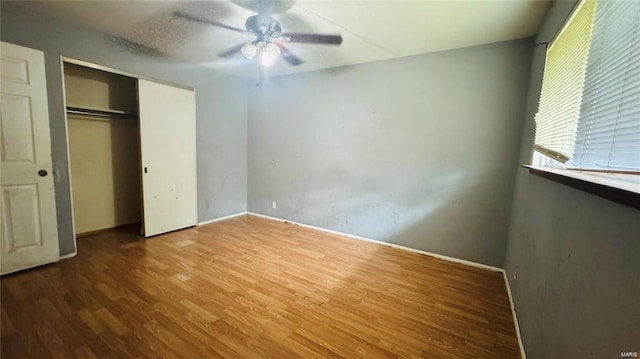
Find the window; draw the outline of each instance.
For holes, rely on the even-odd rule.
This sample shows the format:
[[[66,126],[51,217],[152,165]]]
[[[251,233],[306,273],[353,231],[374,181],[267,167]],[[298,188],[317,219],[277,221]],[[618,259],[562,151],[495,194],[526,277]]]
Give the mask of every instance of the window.
[[[547,52],[542,89],[536,121],[536,131],[534,151],[534,164],[572,170],[618,172],[640,174],[640,1],[599,1],[585,0],[580,3],[567,23],[549,47]]]

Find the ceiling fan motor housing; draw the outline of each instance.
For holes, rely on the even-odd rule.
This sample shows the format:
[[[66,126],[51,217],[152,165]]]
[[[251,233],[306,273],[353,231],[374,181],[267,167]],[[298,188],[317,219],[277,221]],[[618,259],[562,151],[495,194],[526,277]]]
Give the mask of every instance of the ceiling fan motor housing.
[[[282,31],[280,23],[269,16],[263,15],[255,15],[248,18],[245,23],[245,27],[248,33],[257,37],[257,42],[268,42],[270,38],[279,38]]]

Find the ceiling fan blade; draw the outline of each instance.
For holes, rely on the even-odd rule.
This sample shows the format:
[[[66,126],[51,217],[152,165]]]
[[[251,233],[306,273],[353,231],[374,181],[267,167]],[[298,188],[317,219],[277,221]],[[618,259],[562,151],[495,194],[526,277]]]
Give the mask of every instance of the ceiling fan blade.
[[[246,43],[242,43],[230,48],[225,51],[218,54],[218,56],[224,58],[232,56],[241,51],[241,49],[245,44]]]
[[[323,44],[330,45],[340,45],[343,41],[341,34],[333,35],[319,34],[307,33],[282,33],[280,37],[283,41],[301,43]]]
[[[245,34],[247,33],[245,30],[235,27],[218,22],[199,17],[193,16],[189,14],[179,11],[175,11],[172,15],[176,18],[180,18],[191,21],[202,23],[219,27],[227,29],[233,31]]]
[[[281,51],[281,58],[288,63],[293,66],[297,66],[303,63],[303,61],[289,50],[280,44],[277,44]]]

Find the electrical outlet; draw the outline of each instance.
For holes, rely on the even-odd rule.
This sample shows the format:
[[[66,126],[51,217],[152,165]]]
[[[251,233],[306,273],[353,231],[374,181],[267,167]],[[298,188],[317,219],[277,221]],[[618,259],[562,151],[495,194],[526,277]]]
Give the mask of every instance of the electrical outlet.
[[[272,208],[275,209],[277,208],[277,204],[276,201],[273,201],[272,204]]]
[[[513,280],[516,280],[517,278],[517,271],[514,271]]]

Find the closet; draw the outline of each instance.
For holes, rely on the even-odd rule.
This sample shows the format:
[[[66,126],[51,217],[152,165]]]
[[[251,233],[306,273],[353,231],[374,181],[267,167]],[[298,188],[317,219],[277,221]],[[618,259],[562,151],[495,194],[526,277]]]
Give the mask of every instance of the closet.
[[[140,222],[143,235],[150,236],[195,225],[197,220],[196,197],[195,121],[195,99],[194,90],[64,61],[64,75],[69,154],[75,232],[77,237]]]
[[[73,193],[74,220],[76,235],[81,235],[134,223],[141,223],[141,194],[139,136],[139,123],[137,111],[136,81],[132,78],[71,64],[65,63],[64,68],[70,165]]]

